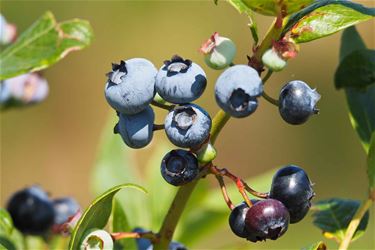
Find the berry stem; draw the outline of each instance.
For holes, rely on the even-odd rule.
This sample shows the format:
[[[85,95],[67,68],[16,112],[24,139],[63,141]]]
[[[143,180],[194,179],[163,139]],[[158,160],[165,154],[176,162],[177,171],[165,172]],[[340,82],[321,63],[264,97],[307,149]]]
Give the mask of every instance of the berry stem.
[[[363,202],[356,212],[354,216],[348,226],[344,238],[339,247],[339,250],[347,250],[351,242],[353,236],[359,225],[361,220],[365,214],[367,210],[371,207],[373,200],[369,198]]]
[[[154,106],[170,111],[176,106],[174,105],[170,105],[161,103],[154,100],[150,103]]]
[[[217,179],[221,188],[222,193],[225,201],[230,210],[233,210],[235,207],[232,202],[228,194],[224,181],[222,176],[218,175],[216,175],[216,179]]]
[[[273,71],[272,70],[268,70],[267,73],[262,80],[263,85],[266,83],[273,73]]]
[[[111,237],[116,241],[117,240],[129,238],[144,238],[148,239],[152,242],[157,242],[159,238],[158,239],[158,235],[150,231],[148,232],[121,232],[111,233]]]
[[[220,132],[228,121],[229,121],[230,117],[230,115],[226,113],[222,110],[220,109],[217,113],[213,119],[211,131],[211,135],[210,140],[211,138],[211,143],[214,144]]]
[[[153,131],[162,130],[164,130],[165,127],[164,124],[154,124],[153,127]]]
[[[279,102],[278,100],[273,98],[268,95],[263,91],[262,96],[262,97],[270,103],[276,106],[279,106]]]

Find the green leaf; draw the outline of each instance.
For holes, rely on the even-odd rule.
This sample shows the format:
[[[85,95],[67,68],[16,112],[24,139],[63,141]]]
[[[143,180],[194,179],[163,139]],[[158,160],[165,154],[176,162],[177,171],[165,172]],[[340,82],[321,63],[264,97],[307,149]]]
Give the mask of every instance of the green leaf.
[[[111,214],[112,208],[112,204],[114,196],[117,192],[124,188],[132,188],[146,193],[145,189],[137,185],[133,184],[124,184],[114,187],[95,199],[82,215],[75,228],[73,231],[69,245],[69,249],[74,250],[80,248],[80,244],[83,239],[84,234],[88,229],[97,228],[101,229],[105,227]]]
[[[285,0],[281,1],[269,0],[227,0],[241,12],[239,13],[245,12],[247,8],[256,12],[264,15],[277,16],[281,12],[285,16],[300,10],[314,1],[315,0]]]
[[[375,133],[374,131],[371,137],[371,141],[369,150],[368,154],[367,165],[367,175],[368,173],[369,184],[370,190],[374,190],[375,186]]]
[[[206,238],[227,226],[227,222],[230,212],[222,196],[220,188],[214,188],[216,189],[206,191],[204,196],[202,195],[200,201],[196,203],[188,204],[191,206],[195,206],[195,210],[190,211],[189,213],[185,213],[179,225],[182,229],[177,236],[178,241],[189,243],[189,247],[193,247],[201,240]],[[275,170],[270,170],[263,174],[246,180],[246,181],[250,186],[259,191],[265,191],[269,189]],[[236,204],[242,203],[243,199],[238,190],[235,184],[229,182],[226,186],[232,201]],[[224,245],[227,244],[231,244],[231,240],[229,236],[228,239],[222,238],[220,239],[220,243]],[[199,186],[195,189],[199,191]]]
[[[324,200],[317,203],[313,206],[314,213],[313,214],[314,221],[312,222],[323,231],[324,236],[330,239],[333,239],[340,243],[343,239],[345,235],[348,226],[350,222],[360,205],[360,202],[355,200],[347,200],[343,199],[333,198],[334,199]],[[367,226],[369,218],[369,212],[367,211],[360,223],[353,237],[352,241],[358,239],[364,232]]]
[[[372,133],[375,131],[375,109],[373,108],[375,105],[375,85],[373,84],[368,86],[365,91],[349,87],[345,89],[346,96],[349,108],[349,112],[350,118],[352,125],[357,132],[359,136],[363,146],[366,152],[368,152],[369,147]],[[343,32],[340,51],[340,57],[341,63],[345,62],[347,58],[353,54],[366,49],[365,45],[357,31],[354,27],[350,27]],[[357,82],[361,81],[362,78],[359,78]],[[360,83],[358,85],[366,85]],[[361,66],[366,68],[366,65]]]
[[[336,88],[351,87],[361,90],[365,91],[367,87],[375,83],[375,50],[364,49],[353,52],[344,58],[337,69],[335,75],[335,84]]]
[[[133,230],[130,226],[124,210],[121,204],[118,200],[119,199],[113,199],[113,204],[111,220],[112,220],[112,224],[111,231],[114,232],[130,232]],[[115,244],[120,246],[120,249],[135,249],[137,248],[134,240],[130,239],[122,239],[117,241],[116,240]]]
[[[6,209],[0,208],[0,234],[10,236],[13,230],[13,224],[12,219],[10,215],[7,211]]]
[[[375,8],[368,8],[354,2],[343,0],[322,0],[316,2],[296,13],[291,15],[283,31],[282,37],[289,31],[291,32],[291,37],[298,43],[308,42],[317,39],[333,34],[345,28],[370,19],[375,15]]]
[[[5,49],[0,55],[0,80],[16,76],[25,73],[44,69],[55,63],[63,58],[69,53],[73,51],[80,50],[86,47],[90,44],[93,37],[92,29],[90,25],[86,20],[74,19],[59,23],[56,22],[55,18],[51,12],[46,12],[43,16],[38,19],[35,23],[24,32],[20,36],[13,44]]]
[[[302,248],[302,250],[326,250],[327,248],[328,247],[324,244],[325,243],[321,241],[316,243],[310,245],[310,246]]]
[[[0,250],[14,250],[18,249],[16,247],[11,240],[3,236],[0,236]]]

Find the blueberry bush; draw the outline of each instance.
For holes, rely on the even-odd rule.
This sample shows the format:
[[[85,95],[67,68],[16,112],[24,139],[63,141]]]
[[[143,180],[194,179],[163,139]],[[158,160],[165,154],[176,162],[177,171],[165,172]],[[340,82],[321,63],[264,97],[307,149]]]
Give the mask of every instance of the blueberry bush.
[[[114,114],[104,131],[96,164],[92,176],[92,188],[98,197],[84,210],[73,197],[53,198],[39,186],[31,186],[14,193],[0,212],[0,249],[188,249],[208,235],[216,232],[225,224],[233,233],[226,242],[222,238],[224,248],[236,249],[240,246],[230,241],[231,237],[240,237],[251,248],[265,240],[276,240],[288,232],[288,228],[301,221],[311,212],[314,224],[323,232],[324,239],[319,242],[306,242],[306,249],[326,249],[326,240],[336,240],[339,249],[349,249],[350,243],[364,235],[370,217],[369,210],[375,200],[375,51],[367,48],[354,25],[375,17],[375,9],[348,0],[283,0],[227,0],[238,12],[247,16],[253,41],[247,64],[235,64],[234,59],[238,51],[232,40],[215,32],[199,49],[207,66],[221,72],[215,83],[214,92],[219,111],[213,115],[195,103],[210,85],[205,72],[199,64],[179,55],[171,55],[158,68],[146,58],[125,58],[111,67],[104,85],[104,96]],[[281,71],[297,56],[303,44],[335,33],[343,29],[340,52],[340,61],[334,77],[335,87],[345,92],[352,126],[357,132],[367,156],[368,194],[364,201],[335,198],[324,200],[315,199],[314,180],[302,167],[291,164],[260,176],[245,180],[215,160],[217,153],[215,143],[229,119],[240,119],[251,116],[257,109],[261,98],[278,107],[280,118],[290,125],[300,125],[319,117],[318,101],[322,96],[301,79],[292,79],[283,86],[277,99],[266,93],[265,84],[275,72]],[[8,22],[0,15],[0,43],[5,46],[0,55],[0,103],[2,111],[23,107],[43,101],[48,93],[48,85],[41,72],[72,52],[89,46],[93,37],[92,28],[86,20],[75,19],[57,23],[52,13],[47,12],[16,39],[16,26]],[[130,162],[129,148],[139,149],[147,146],[159,130],[163,132],[176,149],[170,150],[162,143],[150,157],[146,177],[140,178],[136,169],[129,164],[123,167],[123,162]],[[254,13],[275,17],[263,39],[259,39]],[[163,124],[156,124],[154,109],[165,110],[165,118]],[[219,187],[213,190],[209,188],[206,179],[214,176]],[[223,202],[228,206],[224,211],[219,204]],[[160,169],[155,169],[154,162],[160,162]],[[212,6],[226,2],[215,0]],[[160,184],[160,175],[165,182]]]

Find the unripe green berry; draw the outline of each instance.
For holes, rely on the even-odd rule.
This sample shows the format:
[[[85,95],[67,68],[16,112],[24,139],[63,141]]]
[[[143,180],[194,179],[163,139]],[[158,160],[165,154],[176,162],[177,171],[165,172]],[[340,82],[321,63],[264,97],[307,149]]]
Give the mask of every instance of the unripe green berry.
[[[279,56],[277,52],[273,49],[269,49],[263,54],[262,59],[263,64],[269,69],[276,72],[280,71],[286,66],[287,62]]]
[[[205,143],[197,152],[197,158],[199,163],[202,164],[206,164],[212,161],[216,158],[217,153],[215,148],[214,147],[211,143]]]
[[[228,66],[232,63],[236,53],[236,47],[233,41],[228,38],[219,36],[219,35],[216,31],[208,41],[203,44],[200,50],[204,55],[204,59],[206,63],[210,68],[218,70],[224,68]]]
[[[113,240],[110,234],[107,232],[103,230],[97,229],[90,229],[86,234],[85,238],[82,242],[80,249],[83,250],[112,250],[114,245]]]

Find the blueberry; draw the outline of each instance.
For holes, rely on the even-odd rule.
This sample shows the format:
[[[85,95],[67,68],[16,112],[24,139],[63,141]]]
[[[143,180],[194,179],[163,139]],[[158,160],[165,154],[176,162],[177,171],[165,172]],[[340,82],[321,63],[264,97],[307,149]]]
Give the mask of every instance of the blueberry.
[[[210,68],[215,69],[222,69],[230,65],[235,57],[236,51],[236,47],[234,43],[228,38],[220,36],[216,31],[202,46],[200,50],[205,56],[204,58],[206,63]]]
[[[248,233],[246,229],[245,218],[249,207],[246,202],[242,202],[233,209],[230,214],[229,219],[229,224],[231,229],[234,234],[242,238],[246,238],[248,237]],[[253,205],[254,204],[256,203],[260,200],[252,200]]]
[[[278,53],[277,51],[273,49],[269,49],[263,54],[262,59],[262,63],[269,69],[275,72],[282,71],[280,70],[284,69],[287,63]]]
[[[158,72],[156,78],[156,90],[159,95],[165,100],[172,103],[179,104],[188,103],[193,101],[200,97],[203,93],[205,89],[207,82],[206,75],[202,68],[198,65],[189,60],[186,60],[176,55],[170,60],[165,61],[163,65]]]
[[[288,123],[295,125],[301,124],[307,121],[309,117],[313,114],[317,114],[319,110],[315,107],[320,97],[320,96],[315,89],[311,89],[305,82],[297,80],[287,83],[281,90],[279,98],[279,111],[282,118]]]
[[[115,127],[114,132],[120,134],[123,140],[129,147],[134,148],[140,148],[144,147],[150,143],[153,137],[153,127],[155,116],[152,108],[149,106],[139,113],[132,115],[128,115],[119,113],[119,123]]]
[[[225,112],[234,117],[240,118],[248,116],[254,112],[259,104],[257,98],[261,95],[263,91],[262,81],[256,70],[246,65],[235,65],[225,70],[219,77],[216,82],[215,89],[215,96],[218,104]]]
[[[173,150],[166,154],[162,160],[161,167],[161,173],[163,178],[170,184],[176,186],[180,186],[190,182],[195,179],[199,172],[198,160],[193,154],[187,151],[180,149],[176,149],[178,150]]]
[[[59,225],[67,222],[71,218],[79,212],[80,208],[78,202],[74,199],[70,197],[63,197],[65,198],[61,198],[53,200],[53,204],[55,212],[55,216],[54,223]]]
[[[172,241],[169,245],[168,250],[187,250],[186,246],[185,246],[181,243],[174,241]]]
[[[142,58],[134,58],[126,61],[122,61],[119,65],[113,63],[111,72],[107,74],[108,78],[105,88],[105,96],[110,106],[121,113],[132,115],[140,112],[146,108],[151,102],[155,94],[155,79],[157,72],[157,70],[151,62]]]
[[[295,223],[303,219],[307,213],[311,205],[311,199],[313,198],[314,194],[311,183],[306,173],[303,169],[293,165],[289,165],[280,169],[274,176],[273,179],[270,192],[270,198],[276,199],[282,202],[287,208],[289,212],[290,216],[290,223]]]
[[[32,186],[32,187],[21,190],[15,193],[9,200],[7,205],[7,209],[11,216],[15,227],[20,231],[25,234],[36,235],[42,235],[48,231],[53,224],[55,215],[53,204],[49,198],[46,192],[37,186]]]
[[[179,147],[186,148],[191,148],[196,147],[202,144],[208,137],[210,132],[211,126],[211,119],[208,113],[204,109],[197,105],[193,104],[187,104],[185,105],[179,106],[174,109],[170,111],[165,120],[165,131],[170,141],[175,145]]]
[[[2,81],[0,89],[0,104],[4,107],[10,107],[23,106],[38,103],[44,100],[47,96],[49,92],[49,87],[47,81],[37,73],[28,73],[7,79]]]
[[[289,222],[289,215],[288,211],[284,205],[280,201],[273,199],[266,199],[255,203],[252,207],[247,210],[245,221],[246,229],[248,233],[247,240],[254,242],[270,239],[275,240],[281,236],[287,231]]]

